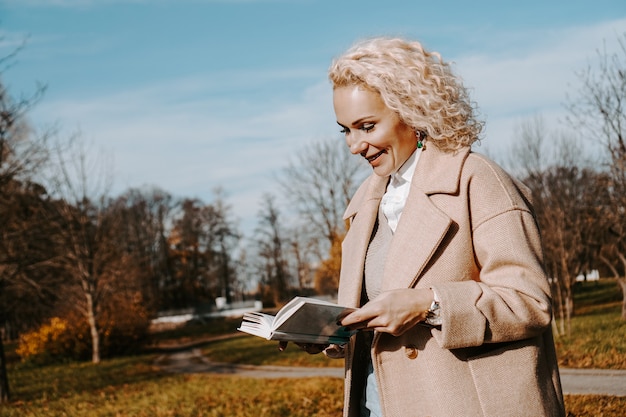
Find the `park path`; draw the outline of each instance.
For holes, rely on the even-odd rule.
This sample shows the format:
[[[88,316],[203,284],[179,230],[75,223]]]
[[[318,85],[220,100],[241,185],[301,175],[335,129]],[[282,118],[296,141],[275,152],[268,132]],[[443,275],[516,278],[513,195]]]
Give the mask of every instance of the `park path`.
[[[294,378],[317,377],[343,377],[343,367],[301,367],[279,366],[261,366],[238,364],[219,363],[211,361],[202,354],[199,348],[198,348],[163,354],[156,359],[155,364],[161,369],[167,372],[176,373],[209,373],[231,375],[258,378]]]
[[[161,346],[162,353],[155,359],[155,365],[164,371],[172,373],[208,373],[257,378],[287,378],[328,377],[343,378],[343,367],[319,367],[257,366],[253,365],[233,364],[214,362],[202,355],[197,340],[193,345],[170,347]],[[563,390],[564,394],[570,394],[574,395],[589,394],[617,396],[626,396],[626,370],[577,369],[567,368],[561,368],[560,371]],[[233,337],[233,335],[227,335],[209,340],[223,339]],[[209,341],[205,340],[200,343]]]
[[[626,396],[626,370],[581,369],[565,368],[561,368],[560,371],[563,390],[565,394],[591,394],[617,396]]]

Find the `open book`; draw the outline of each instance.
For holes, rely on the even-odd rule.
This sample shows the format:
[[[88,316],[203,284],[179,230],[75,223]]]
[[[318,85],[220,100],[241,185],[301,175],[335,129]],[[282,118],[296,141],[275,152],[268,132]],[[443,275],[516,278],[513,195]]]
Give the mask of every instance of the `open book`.
[[[317,299],[304,297],[296,297],[288,303],[274,316],[258,312],[245,313],[241,325],[238,330],[270,340],[299,342],[304,343],[329,344],[327,343],[341,344],[346,343],[355,331],[351,331],[336,323],[355,309],[343,307],[333,303]]]

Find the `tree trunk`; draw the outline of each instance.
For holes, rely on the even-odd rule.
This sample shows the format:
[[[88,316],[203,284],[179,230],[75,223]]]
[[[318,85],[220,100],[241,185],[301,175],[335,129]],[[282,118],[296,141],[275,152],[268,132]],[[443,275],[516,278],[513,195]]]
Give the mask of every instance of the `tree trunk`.
[[[4,350],[3,338],[0,334],[0,404],[8,402],[10,398],[9,384],[8,380],[8,376],[6,368],[6,360]]]
[[[556,290],[556,299],[558,307],[558,312],[560,320],[558,333],[561,337],[565,335],[565,308],[563,296],[562,291],[561,280],[556,275],[553,279],[554,281],[553,285]],[[553,270],[557,270],[554,267]]]
[[[622,291],[622,306],[621,319],[626,321],[626,276],[620,278],[617,268],[604,256],[600,255],[599,258],[612,272],[614,277],[617,281]],[[626,269],[626,258],[620,252],[618,255],[624,266]]]
[[[99,335],[95,313],[94,305],[92,295],[88,293],[86,294],[87,304],[87,318],[90,329],[90,331],[92,342],[92,362],[96,364],[100,362],[100,342]]]
[[[566,333],[569,338],[571,335],[571,319],[574,305],[572,296],[569,291],[568,292],[565,299],[566,305]]]
[[[626,321],[626,276],[622,277],[617,276],[617,280],[622,290],[622,310],[621,319]],[[623,267],[626,271],[626,256],[622,252],[618,252],[618,257],[619,257]]]
[[[622,307],[621,318],[622,320],[626,320],[626,277],[622,277],[617,279],[617,281],[621,288],[622,292]]]

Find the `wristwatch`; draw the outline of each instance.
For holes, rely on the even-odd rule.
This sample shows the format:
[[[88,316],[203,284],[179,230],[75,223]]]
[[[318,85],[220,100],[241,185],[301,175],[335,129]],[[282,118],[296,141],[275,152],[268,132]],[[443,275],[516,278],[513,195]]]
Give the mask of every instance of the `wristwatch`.
[[[430,307],[427,311],[426,318],[425,322],[430,325],[435,326],[440,326],[442,323],[442,319],[440,315],[440,305],[438,300],[433,300]]]

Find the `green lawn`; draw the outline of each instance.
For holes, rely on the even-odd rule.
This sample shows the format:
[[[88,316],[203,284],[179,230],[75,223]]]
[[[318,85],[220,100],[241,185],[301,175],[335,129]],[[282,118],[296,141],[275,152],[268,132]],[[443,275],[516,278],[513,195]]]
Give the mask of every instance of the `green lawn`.
[[[566,367],[581,368],[626,369],[626,321],[621,320],[621,291],[616,281],[608,279],[594,282],[579,283],[575,289],[575,316],[572,320],[570,336],[555,337],[560,366]]]
[[[12,402],[0,407],[0,417],[57,416],[117,416],[174,416],[178,417],[205,416],[336,416],[341,414],[343,385],[341,379],[319,378],[269,380],[205,374],[195,375],[167,375],[154,366],[154,360],[160,353],[152,350],[145,354],[107,360],[98,365],[75,363],[41,366],[31,366],[19,363],[13,352],[15,346],[7,345]],[[620,320],[619,289],[613,280],[586,284],[577,287],[577,315],[572,322],[572,337],[557,337],[557,349],[562,366],[626,369],[626,323]],[[186,328],[158,334],[154,341],[163,344],[173,341],[197,342],[203,353],[213,360],[236,363],[311,366],[342,366],[341,361],[327,359],[321,355],[308,355],[291,346],[286,352],[278,353],[276,343],[249,336],[213,342],[206,342],[207,337],[234,331],[239,320],[223,320],[191,325]],[[571,417],[593,416],[622,417],[626,414],[626,397],[594,396],[566,396],[566,406]]]
[[[278,349],[278,342],[272,342],[253,336],[243,336],[232,339],[214,343],[207,344],[202,350],[203,354],[215,361],[238,364],[265,365],[294,366],[327,367],[343,367],[343,361],[339,360],[330,360],[323,355],[314,355],[304,354],[297,346],[289,344],[285,351],[281,352]]]
[[[183,417],[210,416],[337,416],[341,409],[341,379],[314,378],[298,380],[294,386],[291,380],[268,380],[211,375],[166,375],[151,366],[153,358],[149,355],[120,360],[108,360],[98,366],[73,364],[63,366],[13,370],[14,401],[9,405],[0,407],[0,416],[14,417],[97,416],[137,416],[148,417],[171,416]]]

